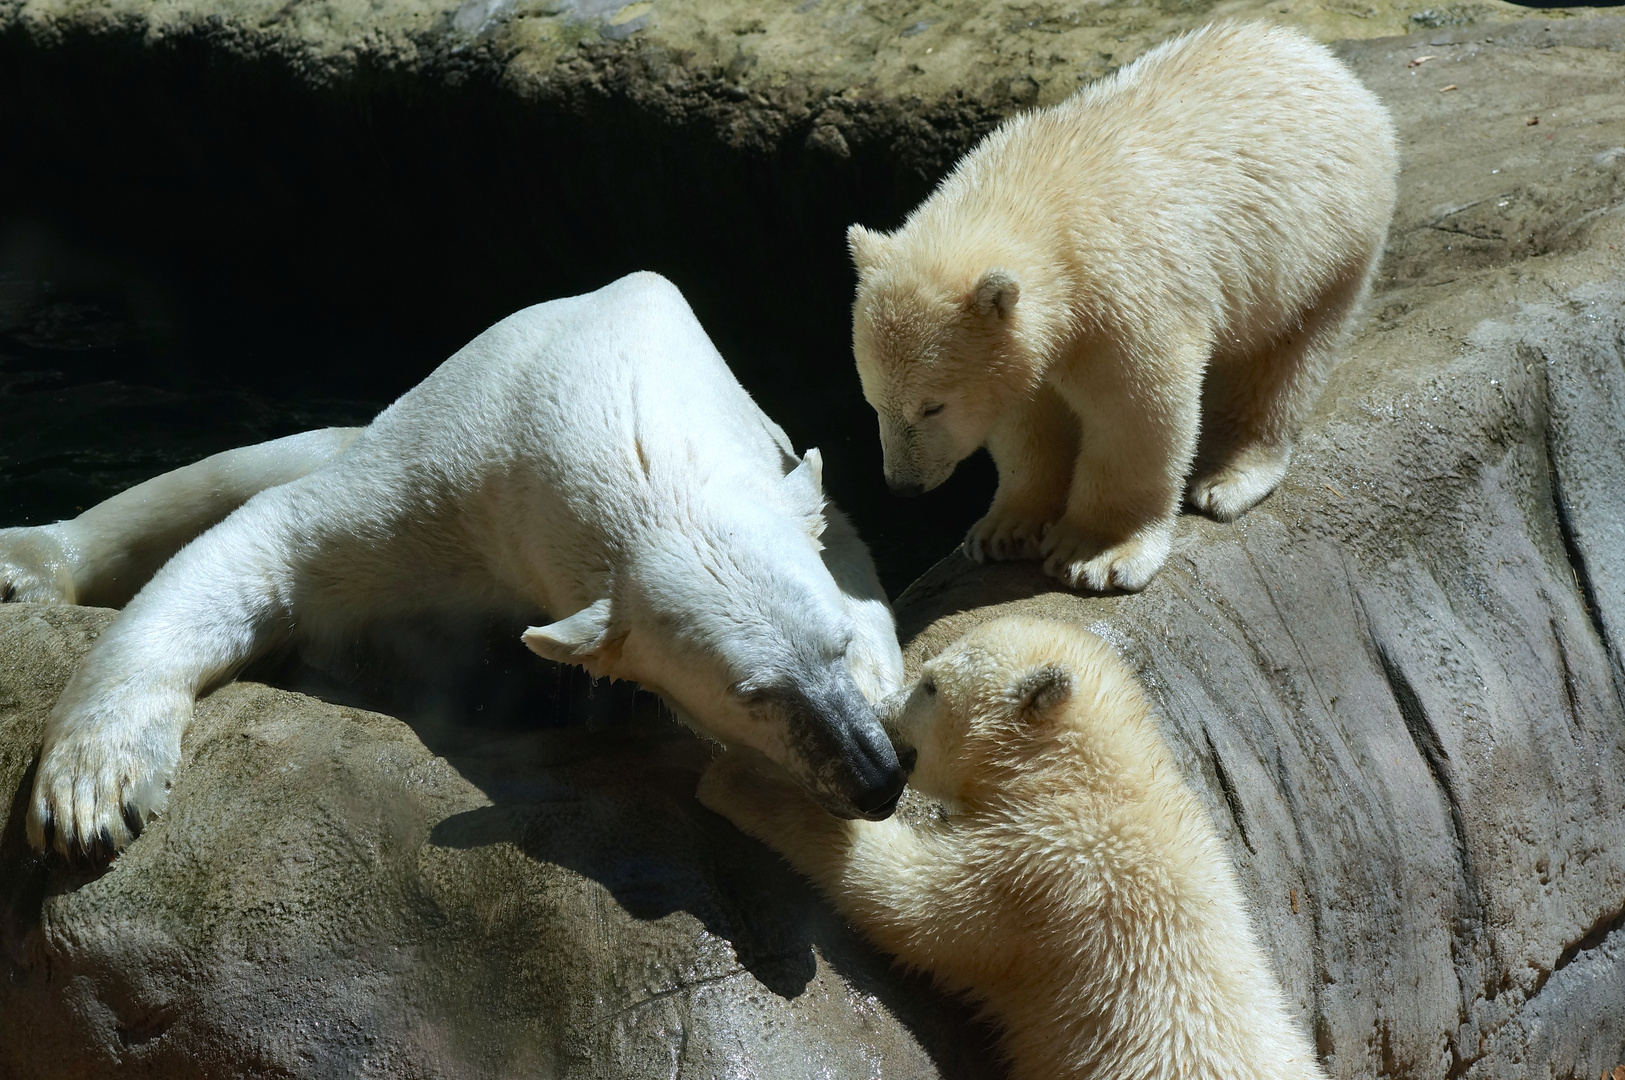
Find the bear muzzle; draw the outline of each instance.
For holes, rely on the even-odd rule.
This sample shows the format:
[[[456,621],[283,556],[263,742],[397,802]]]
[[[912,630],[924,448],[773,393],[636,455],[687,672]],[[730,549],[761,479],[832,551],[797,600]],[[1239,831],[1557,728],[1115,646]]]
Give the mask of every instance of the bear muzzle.
[[[839,817],[878,820],[888,817],[895,809],[908,777],[872,706],[847,678],[808,693],[792,692],[779,695],[780,714],[788,724],[793,756],[800,760],[790,769],[828,812]]]
[[[878,724],[850,727],[844,755],[847,775],[840,784],[856,816],[872,821],[883,820],[894,812],[906,782],[907,774],[891,744]]]

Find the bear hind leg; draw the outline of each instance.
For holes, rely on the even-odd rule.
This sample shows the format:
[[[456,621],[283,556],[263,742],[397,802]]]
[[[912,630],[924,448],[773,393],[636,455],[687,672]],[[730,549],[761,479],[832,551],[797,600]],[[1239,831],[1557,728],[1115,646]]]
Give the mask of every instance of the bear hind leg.
[[[1318,398],[1365,293],[1371,267],[1363,265],[1358,272],[1346,275],[1325,292],[1300,323],[1259,352],[1215,362],[1209,370],[1203,401],[1202,436],[1197,474],[1186,498],[1192,507],[1220,521],[1232,521],[1272,493],[1283,479],[1291,459],[1296,433]]]
[[[143,482],[84,511],[75,518],[44,525],[0,529],[0,602],[60,603],[123,607],[171,556],[260,491],[291,482],[331,462],[355,440],[361,429],[329,428],[226,451]]]

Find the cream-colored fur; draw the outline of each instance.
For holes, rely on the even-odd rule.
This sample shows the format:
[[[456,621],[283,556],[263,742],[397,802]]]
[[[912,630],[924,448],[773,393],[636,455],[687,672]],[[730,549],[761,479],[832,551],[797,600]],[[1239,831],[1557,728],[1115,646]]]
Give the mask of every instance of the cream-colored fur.
[[[894,718],[899,749],[914,746],[919,757],[910,783],[950,807],[949,816],[926,823],[840,821],[735,751],[715,761],[699,785],[702,802],[779,850],[880,947],[980,1001],[1003,1026],[1014,1080],[1193,1078],[1204,1080],[1325,1080],[1310,1045],[1289,1016],[1267,960],[1258,945],[1223,845],[1168,754],[1135,677],[1094,634],[1063,624],[1013,617],[986,623],[930,662]]]
[[[1393,126],[1382,104],[1328,51],[1295,30],[1261,24],[1215,24],[1167,43],[1058,105],[1012,118],[987,137],[893,235],[853,226],[848,239],[859,274],[852,338],[865,396],[879,414],[887,480],[900,493],[926,491],[947,479],[958,462],[985,444],[998,465],[999,485],[992,506],[966,537],[965,551],[977,560],[1044,556],[1046,570],[1075,587],[1141,589],[1164,562],[1186,477],[1198,466],[1188,501],[1222,521],[1233,519],[1271,492],[1285,474],[1296,430],[1317,397],[1376,267],[1395,202],[1397,158]]]

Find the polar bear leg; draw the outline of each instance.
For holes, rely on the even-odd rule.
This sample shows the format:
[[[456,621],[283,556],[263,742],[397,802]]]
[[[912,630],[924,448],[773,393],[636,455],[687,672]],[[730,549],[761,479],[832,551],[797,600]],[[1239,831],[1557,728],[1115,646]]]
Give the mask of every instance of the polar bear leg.
[[[28,840],[37,848],[55,847],[61,854],[110,853],[128,843],[164,807],[197,695],[228,679],[253,659],[286,644],[321,652],[353,643],[358,634],[395,618],[517,612],[525,605],[492,579],[477,556],[461,560],[454,532],[464,521],[455,511],[437,516],[399,475],[371,461],[346,470],[344,462],[263,492],[175,554],[117,617],[74,674],[47,723],[27,821]]]
[[[1075,588],[1141,590],[1162,565],[1169,552],[1184,479],[1194,458],[1200,414],[1201,375],[1210,347],[1208,336],[1192,329],[1144,346],[1144,357],[1127,356],[1092,364],[1057,387],[1080,417],[1080,444],[1064,516],[1048,530],[1041,547],[1046,572]]]
[[[1221,521],[1231,521],[1270,494],[1285,476],[1297,431],[1314,406],[1367,289],[1375,258],[1338,278],[1297,325],[1262,350],[1243,356],[1214,359],[1203,409],[1203,444],[1200,457],[1206,465],[1190,488],[1188,500],[1193,507]]]
[[[302,530],[275,498],[284,488],[251,502],[177,553],[121,612],[80,665],[48,718],[26,826],[31,844],[40,850],[52,845],[64,855],[110,853],[134,839],[148,819],[163,809],[197,693],[229,676],[288,630],[291,587],[290,538]]]
[[[898,816],[875,822],[834,818],[792,780],[751,753],[731,749],[714,760],[700,779],[696,796],[706,808],[730,820],[741,831],[773,847],[876,944],[910,965],[928,968],[939,977],[966,985],[975,983],[975,965],[987,962],[974,944],[939,932],[945,921],[985,912],[985,906],[955,903],[962,883],[977,881],[954,846],[922,828],[915,828]]]
[[[1000,418],[989,435],[986,445],[998,469],[998,486],[989,512],[971,527],[963,543],[964,554],[977,562],[1037,557],[1046,530],[1064,514],[1078,450],[1078,416],[1054,388],[1042,384],[1029,399]]]
[[[221,453],[134,486],[70,519],[45,526],[0,529],[0,602],[72,603],[122,607],[181,547],[223,519],[261,490],[290,482],[326,464],[354,442],[361,428],[335,428],[309,432]]]
[[[368,494],[349,491],[340,477],[321,471],[261,493],[178,552],[127,605],[82,662],[47,721],[27,824],[30,842],[39,850],[51,845],[65,855],[108,853],[126,845],[164,806],[197,694],[227,679],[255,657],[298,637],[339,636],[329,624],[343,605],[322,604],[321,595],[337,586],[389,596],[405,590],[377,587],[365,558],[333,559],[332,552],[360,531]]]

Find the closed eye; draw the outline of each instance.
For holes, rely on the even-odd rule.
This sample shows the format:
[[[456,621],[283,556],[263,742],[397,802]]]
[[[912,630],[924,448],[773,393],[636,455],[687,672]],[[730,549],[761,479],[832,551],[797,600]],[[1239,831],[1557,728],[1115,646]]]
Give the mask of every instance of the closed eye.
[[[944,404],[940,403],[927,403],[922,410],[922,418],[928,418],[933,417],[941,413],[944,408]]]

